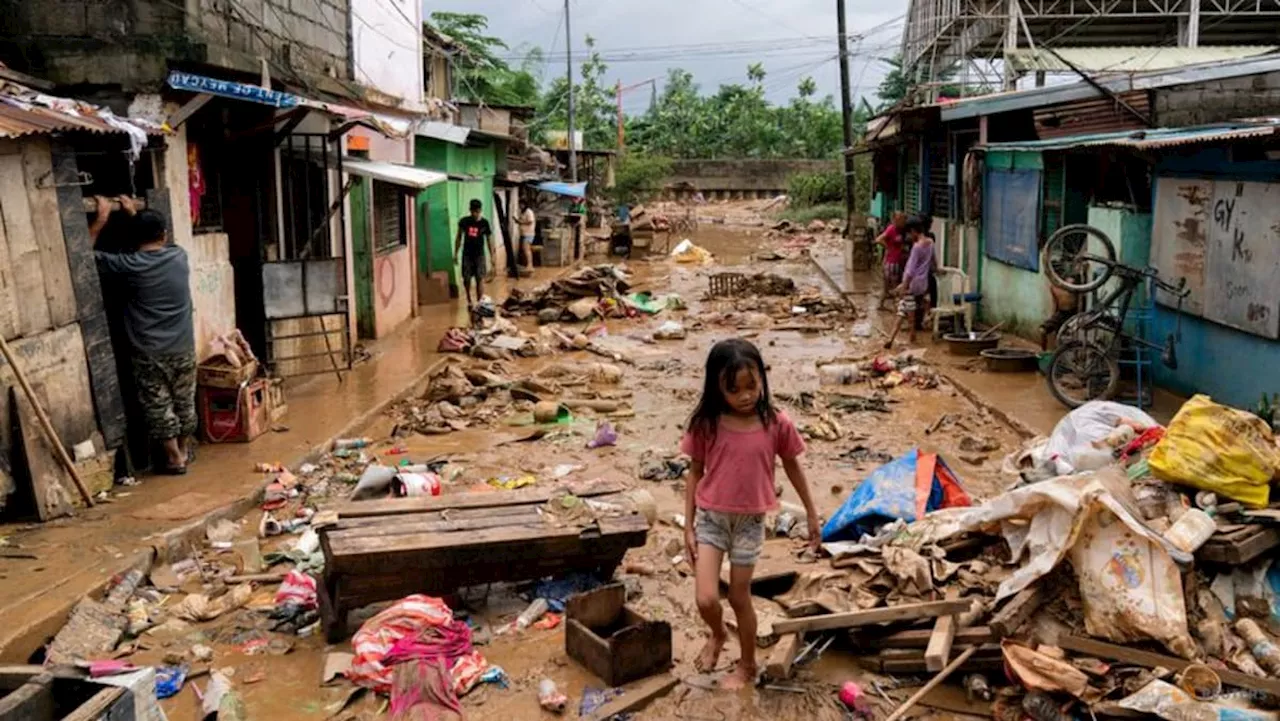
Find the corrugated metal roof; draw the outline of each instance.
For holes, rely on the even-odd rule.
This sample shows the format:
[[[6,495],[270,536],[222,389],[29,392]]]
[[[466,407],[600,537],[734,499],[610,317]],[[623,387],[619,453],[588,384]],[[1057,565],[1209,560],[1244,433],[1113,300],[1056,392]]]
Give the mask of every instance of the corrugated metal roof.
[[[448,180],[448,174],[397,163],[370,160],[343,155],[342,162],[344,171],[349,173],[415,189],[423,189]]]
[[[1101,96],[1100,92],[1090,84],[1082,82],[999,93],[955,100],[939,104],[941,121],[945,122],[1024,109],[1030,109]],[[1280,55],[1273,54],[1222,62],[1191,66],[1171,70],[1129,75],[1099,80],[1098,84],[1113,92],[1120,92],[1158,88],[1280,71]]]
[[[1275,135],[1280,132],[1280,118],[1265,118],[1241,123],[1185,128],[1159,128],[1143,130],[1088,134],[1042,140],[993,143],[982,146],[985,150],[1026,151],[1063,150],[1084,147],[1123,147],[1146,150],[1215,142],[1233,141]]]
[[[1070,48],[1059,48],[1051,52],[1041,49],[1021,48],[1009,51],[1005,56],[1015,69],[1022,71],[1072,72],[1072,68],[1061,60],[1063,59],[1082,70],[1092,73],[1128,73],[1164,70],[1199,64],[1237,60],[1274,52],[1277,46],[1242,45],[1238,46],[1163,47],[1118,46]]]
[[[97,114],[103,110],[89,104],[40,94],[12,83],[2,83],[0,87],[0,137],[15,138],[28,135],[75,131],[84,131],[96,133],[125,133],[124,129],[111,124]],[[126,122],[112,116],[117,123]]]
[[[1132,91],[1118,94],[1118,98],[1134,112],[1129,111],[1111,98],[1102,97],[1076,101],[1047,108],[1035,109],[1033,114],[1037,135],[1041,140],[1075,135],[1148,129],[1148,124],[1135,116],[1133,112],[1149,118],[1149,91]]]

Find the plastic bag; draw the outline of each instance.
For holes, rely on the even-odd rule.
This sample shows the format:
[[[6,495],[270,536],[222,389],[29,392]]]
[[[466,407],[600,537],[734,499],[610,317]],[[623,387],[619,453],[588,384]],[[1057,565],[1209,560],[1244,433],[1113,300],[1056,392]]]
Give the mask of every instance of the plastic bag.
[[[1213,492],[1258,509],[1267,505],[1271,480],[1280,466],[1280,451],[1276,448],[1271,431],[1265,422],[1253,414],[1214,403],[1208,396],[1196,395],[1185,403],[1169,425],[1163,438],[1155,447],[1148,460],[1151,470],[1160,479]]]
[[[705,264],[713,261],[713,257],[711,253],[702,247],[695,245],[692,241],[685,239],[680,242],[671,252],[672,258],[681,263],[696,263]]]
[[[1163,643],[1170,651],[1184,658],[1194,658],[1199,650],[1189,634],[1180,572],[1163,545],[1140,534],[1129,524],[1101,504],[1095,501],[1069,554],[1076,575],[1084,608],[1086,630],[1089,635],[1124,643],[1153,638]]]

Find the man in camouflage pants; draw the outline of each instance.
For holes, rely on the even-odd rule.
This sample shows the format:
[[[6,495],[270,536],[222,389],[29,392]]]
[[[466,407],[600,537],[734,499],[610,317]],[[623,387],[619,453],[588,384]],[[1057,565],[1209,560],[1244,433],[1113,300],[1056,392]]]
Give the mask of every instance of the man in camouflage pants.
[[[163,471],[176,475],[185,474],[197,421],[195,409],[196,374],[193,319],[187,253],[181,248],[168,242],[165,217],[153,210],[136,211],[131,198],[121,196],[119,202],[132,221],[131,236],[136,246],[120,253],[95,252],[99,273],[110,279],[112,286],[125,293],[125,327],[132,350],[131,362],[140,403],[144,409],[151,437],[163,445],[167,458]],[[95,243],[110,214],[109,200],[97,197],[97,216],[89,229]]]

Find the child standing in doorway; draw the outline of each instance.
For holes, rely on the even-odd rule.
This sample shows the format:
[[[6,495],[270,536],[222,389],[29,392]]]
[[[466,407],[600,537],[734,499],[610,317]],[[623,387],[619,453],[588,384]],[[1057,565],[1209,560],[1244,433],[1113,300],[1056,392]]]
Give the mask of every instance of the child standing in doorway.
[[[924,308],[928,302],[929,283],[934,267],[934,243],[931,237],[925,233],[925,221],[914,215],[906,224],[906,235],[911,248],[903,274],[903,279],[895,292],[899,297],[896,320],[893,332],[884,345],[886,349],[891,348],[905,321],[909,330],[909,342],[914,344],[916,340],[915,314],[918,308]]]
[[[742,655],[735,673],[724,681],[725,688],[741,688],[755,682],[757,671],[755,656],[757,622],[750,594],[750,580],[763,545],[765,513],[778,506],[774,483],[775,463],[779,458],[807,513],[810,544],[816,548],[820,541],[818,518],[799,459],[805,445],[792,421],[771,403],[765,364],[757,347],[744,339],[729,339],[713,345],[707,360],[702,396],[690,418],[680,449],[692,459],[691,475],[686,492],[686,547],[696,569],[696,600],[700,614],[710,629],[709,639],[694,663],[700,671],[709,672],[715,668],[727,638],[719,592],[721,562],[727,554],[730,565],[729,603],[735,614]]]

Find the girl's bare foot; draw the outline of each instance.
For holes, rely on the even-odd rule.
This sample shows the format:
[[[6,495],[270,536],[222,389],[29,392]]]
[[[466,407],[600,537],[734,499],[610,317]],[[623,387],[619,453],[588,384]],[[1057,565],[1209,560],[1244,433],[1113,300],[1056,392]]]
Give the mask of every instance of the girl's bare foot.
[[[720,633],[711,635],[695,660],[695,669],[703,673],[708,673],[714,670],[727,639],[727,630],[722,629]]]
[[[753,666],[746,666],[740,663],[735,670],[721,681],[721,687],[727,690],[738,690],[752,686],[756,683],[757,669]]]

